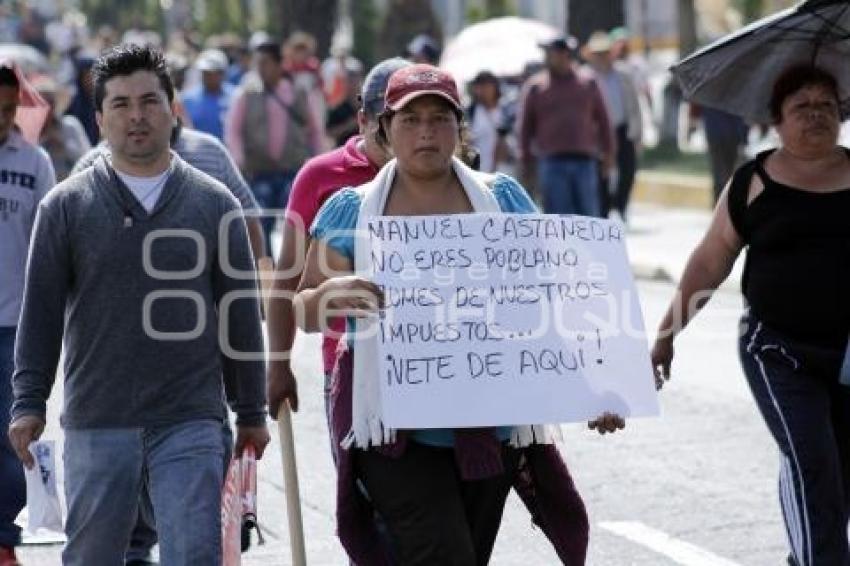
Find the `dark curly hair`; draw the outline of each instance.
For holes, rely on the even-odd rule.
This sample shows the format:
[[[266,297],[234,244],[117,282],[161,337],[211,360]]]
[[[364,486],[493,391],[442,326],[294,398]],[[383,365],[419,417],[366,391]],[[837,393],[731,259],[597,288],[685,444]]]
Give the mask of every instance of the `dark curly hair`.
[[[824,69],[808,64],[800,64],[788,68],[781,74],[774,84],[769,104],[770,113],[774,123],[777,124],[781,122],[782,114],[782,105],[786,99],[804,88],[811,86],[823,86],[834,94],[840,110],[841,106],[838,91],[838,85],[834,76]]]
[[[128,76],[138,71],[149,71],[156,75],[162,88],[166,93],[169,103],[174,100],[174,90],[165,57],[159,49],[149,46],[142,46],[131,44],[123,44],[112,48],[106,51],[98,58],[93,67],[92,74],[95,107],[98,112],[102,112],[102,107],[105,94],[105,85],[111,79],[120,76]]]

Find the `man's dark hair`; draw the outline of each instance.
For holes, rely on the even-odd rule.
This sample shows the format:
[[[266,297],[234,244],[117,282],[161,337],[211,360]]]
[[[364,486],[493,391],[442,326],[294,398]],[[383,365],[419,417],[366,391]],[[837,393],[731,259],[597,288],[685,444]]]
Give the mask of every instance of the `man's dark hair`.
[[[111,79],[120,76],[128,76],[138,71],[149,71],[156,75],[167,96],[169,103],[174,100],[174,90],[164,55],[159,49],[149,46],[142,46],[131,44],[125,44],[111,48],[98,58],[92,70],[92,78],[94,86],[95,109],[101,113],[105,92],[105,84]]]
[[[254,50],[257,54],[265,54],[271,57],[275,62],[280,63],[282,62],[282,57],[281,44],[274,41],[266,41],[257,45]]]
[[[821,68],[807,64],[791,66],[781,74],[774,84],[769,104],[770,111],[773,122],[777,124],[781,122],[782,114],[782,105],[786,99],[804,88],[812,86],[822,86],[832,92],[840,106],[837,81],[832,74]]]
[[[0,86],[4,86],[17,88],[21,87],[19,81],[13,69],[9,67],[0,67]]]

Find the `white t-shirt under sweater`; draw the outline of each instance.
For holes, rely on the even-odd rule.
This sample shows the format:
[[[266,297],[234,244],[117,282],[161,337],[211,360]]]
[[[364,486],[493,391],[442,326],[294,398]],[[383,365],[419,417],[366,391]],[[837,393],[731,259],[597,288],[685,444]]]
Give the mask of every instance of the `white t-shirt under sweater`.
[[[116,173],[143,207],[149,213],[153,210],[162,192],[164,186],[171,172],[171,165],[170,167],[160,174],[152,177],[139,177],[126,174],[115,169]]]

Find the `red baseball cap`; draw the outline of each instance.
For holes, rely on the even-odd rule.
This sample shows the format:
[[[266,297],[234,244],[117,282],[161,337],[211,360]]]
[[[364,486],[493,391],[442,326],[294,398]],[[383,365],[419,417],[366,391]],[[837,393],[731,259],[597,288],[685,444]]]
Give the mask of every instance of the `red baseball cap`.
[[[435,95],[441,97],[450,103],[455,110],[461,111],[460,98],[455,80],[450,74],[436,67],[426,64],[415,64],[398,70],[392,74],[388,82],[385,97],[385,107],[397,112],[415,98],[426,95]]]

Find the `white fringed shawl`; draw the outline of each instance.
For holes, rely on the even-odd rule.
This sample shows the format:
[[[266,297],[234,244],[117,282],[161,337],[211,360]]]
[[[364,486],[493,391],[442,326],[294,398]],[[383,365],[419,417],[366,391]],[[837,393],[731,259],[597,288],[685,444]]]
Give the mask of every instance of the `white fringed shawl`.
[[[343,448],[355,447],[366,448],[395,442],[395,431],[384,426],[381,419],[382,412],[379,380],[377,319],[360,317],[356,321],[356,332],[353,342],[354,360],[352,394],[352,429],[342,443]],[[369,242],[363,235],[367,233],[369,219],[383,214],[396,171],[396,160],[392,160],[383,167],[374,179],[358,188],[362,196],[356,227],[354,268],[357,274],[368,279],[372,279]],[[502,212],[499,204],[489,187],[495,176],[477,172],[469,168],[458,159],[453,157],[452,167],[465,191],[474,211],[481,213],[497,213]],[[560,436],[556,429],[542,425],[514,426],[511,442],[514,446],[523,447],[533,443],[551,443],[554,436]]]

